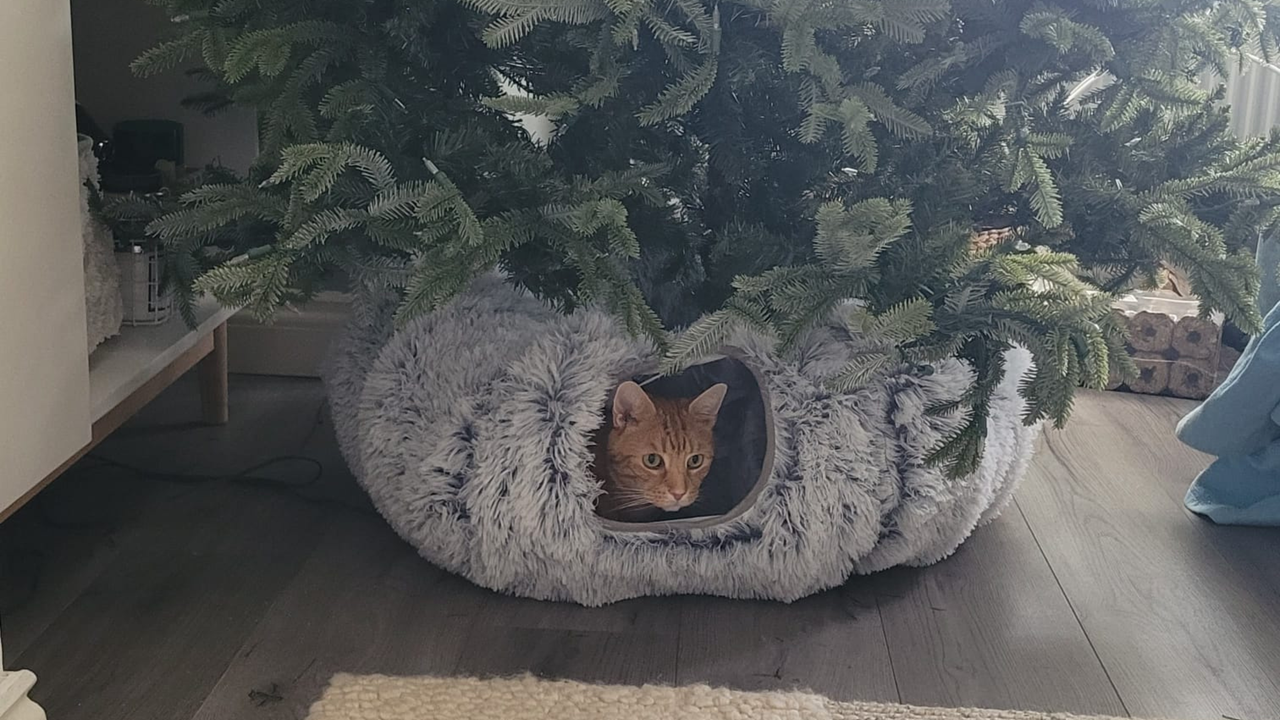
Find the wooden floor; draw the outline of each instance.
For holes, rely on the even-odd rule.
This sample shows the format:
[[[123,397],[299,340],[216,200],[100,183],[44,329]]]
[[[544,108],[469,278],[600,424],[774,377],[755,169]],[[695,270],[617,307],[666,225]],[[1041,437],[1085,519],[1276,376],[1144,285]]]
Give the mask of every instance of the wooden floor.
[[[336,453],[318,382],[239,377],[232,381],[232,423],[222,428],[198,427],[195,386],[180,382],[97,454],[160,473],[226,474],[279,454],[306,455],[324,464],[321,481],[302,490],[314,503],[277,488],[230,482],[182,483],[150,479],[88,459],[0,529],[0,615],[8,664],[38,673],[37,698],[55,720],[199,720],[301,718],[333,672],[509,674],[523,672],[609,682],[715,683],[740,688],[807,687],[839,699],[1049,710],[1192,720],[1273,720],[1280,717],[1280,531],[1213,527],[1182,509],[1181,494],[1206,459],[1178,445],[1170,432],[1187,403],[1112,393],[1083,395],[1069,429],[1047,434],[1014,506],[941,565],[852,579],[845,587],[789,605],[695,597],[647,599],[595,609],[506,598],[477,588],[420,560],[370,510]],[[262,470],[283,481],[304,482],[312,468],[297,461]]]

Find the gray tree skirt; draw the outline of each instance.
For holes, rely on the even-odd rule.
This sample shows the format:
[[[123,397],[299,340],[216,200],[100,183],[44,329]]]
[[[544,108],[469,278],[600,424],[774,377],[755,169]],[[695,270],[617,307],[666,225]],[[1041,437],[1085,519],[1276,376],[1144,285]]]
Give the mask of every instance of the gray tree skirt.
[[[358,297],[353,322],[332,349],[325,376],[339,444],[352,470],[388,522],[428,560],[486,587],[522,596],[600,605],[636,596],[691,593],[791,601],[844,582],[851,574],[873,572],[896,565],[927,565],[948,557],[975,528],[999,515],[1024,471],[1040,427],[1022,425],[1017,383],[1031,364],[1026,351],[1010,352],[1007,376],[992,399],[986,451],[979,471],[956,481],[925,465],[924,458],[961,420],[925,413],[927,407],[959,397],[971,382],[971,371],[956,359],[939,363],[930,375],[898,370],[850,393],[831,393],[822,382],[841,368],[855,344],[827,333],[815,333],[795,356],[776,357],[765,338],[742,332],[728,344],[759,382],[764,414],[767,468],[758,484],[749,458],[721,471],[750,478],[727,520],[689,519],[642,525],[605,522],[592,512],[599,486],[591,472],[592,446],[609,396],[619,380],[651,373],[655,360],[650,344],[628,337],[610,317],[592,310],[561,316],[489,277],[448,306],[393,332],[390,297],[371,291]],[[718,459],[751,455],[717,450]],[[760,441],[744,431],[744,447]],[[719,428],[716,443],[733,442]]]

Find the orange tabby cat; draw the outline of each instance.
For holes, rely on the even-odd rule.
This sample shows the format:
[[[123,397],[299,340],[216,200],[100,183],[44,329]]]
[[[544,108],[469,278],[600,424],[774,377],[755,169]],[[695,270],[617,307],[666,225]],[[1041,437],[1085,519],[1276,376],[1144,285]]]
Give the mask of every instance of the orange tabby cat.
[[[596,470],[605,492],[598,500],[597,512],[604,517],[617,520],[635,520],[656,508],[673,513],[691,505],[697,500],[702,482],[708,474],[714,455],[713,427],[728,387],[724,383],[716,384],[694,399],[650,397],[637,383],[627,381],[619,386],[614,397],[611,422],[604,442],[597,442]]]

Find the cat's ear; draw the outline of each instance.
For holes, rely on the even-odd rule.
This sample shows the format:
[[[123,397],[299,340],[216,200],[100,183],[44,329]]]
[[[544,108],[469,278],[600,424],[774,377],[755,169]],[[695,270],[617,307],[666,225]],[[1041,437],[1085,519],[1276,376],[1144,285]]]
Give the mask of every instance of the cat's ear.
[[[714,423],[727,391],[727,385],[723,383],[718,383],[707,390],[691,401],[689,407],[689,413],[709,423]]]
[[[613,423],[615,428],[622,428],[630,422],[642,421],[656,414],[656,409],[651,399],[639,385],[631,381],[626,381],[619,386],[615,394],[613,402]]]

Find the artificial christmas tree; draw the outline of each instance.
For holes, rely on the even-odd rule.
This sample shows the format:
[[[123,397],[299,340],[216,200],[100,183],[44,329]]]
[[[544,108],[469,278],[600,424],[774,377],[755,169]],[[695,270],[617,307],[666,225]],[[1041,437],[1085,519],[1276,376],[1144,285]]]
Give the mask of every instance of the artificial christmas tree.
[[[1262,0],[1031,2],[1027,0],[742,0],[473,0],[468,6],[449,0],[164,0],[181,34],[137,61],[142,73],[196,61],[216,88],[197,102],[250,104],[263,112],[263,154],[247,182],[206,186],[187,195],[187,207],[155,223],[152,230],[180,249],[196,250],[227,223],[253,217],[273,230],[271,246],[247,261],[212,269],[196,286],[266,316],[332,265],[397,287],[402,321],[439,306],[492,266],[563,310],[599,301],[632,331],[665,346],[670,369],[713,350],[738,326],[771,332],[785,350],[821,324],[858,336],[861,350],[831,385],[847,390],[894,366],[963,357],[977,373],[972,390],[946,408],[969,413],[963,426],[934,456],[958,473],[976,468],[983,446],[988,401],[1002,378],[1005,350],[1022,344],[1035,356],[1035,374],[1022,386],[1030,421],[1065,421],[1076,386],[1105,386],[1110,364],[1125,362],[1122,330],[1107,312],[1110,291],[1156,273],[1163,259],[1187,269],[1205,312],[1220,310],[1244,329],[1257,328],[1256,273],[1242,247],[1275,219],[1280,200],[1280,139],[1237,142],[1199,76],[1274,50],[1274,3]],[[507,112],[536,113],[556,119],[556,129],[546,148],[531,141]],[[973,228],[1008,228],[1009,240],[982,254],[970,251]],[[663,325],[690,327],[669,341]]]

